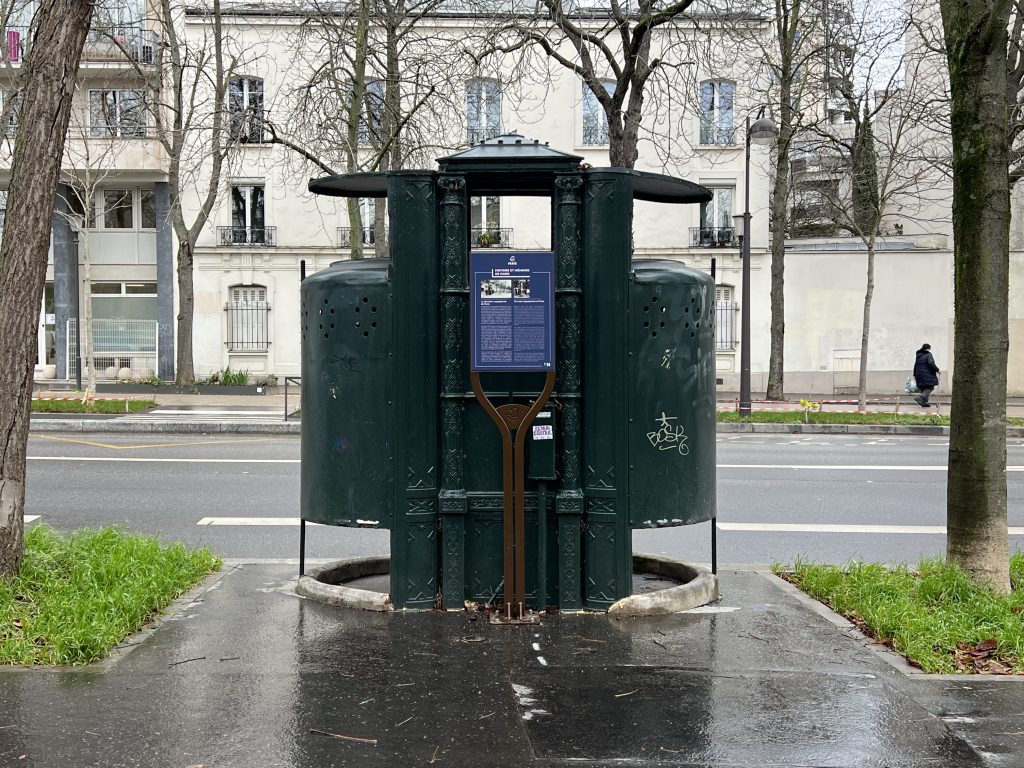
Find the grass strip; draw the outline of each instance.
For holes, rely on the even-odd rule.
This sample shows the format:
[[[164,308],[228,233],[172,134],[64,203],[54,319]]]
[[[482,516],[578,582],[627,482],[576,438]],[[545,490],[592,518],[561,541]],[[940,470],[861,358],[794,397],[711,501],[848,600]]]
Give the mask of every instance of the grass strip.
[[[85,529],[65,535],[41,523],[26,530],[25,555],[17,575],[9,579],[0,578],[0,665],[85,664],[101,658],[126,637],[144,626],[152,616],[222,563],[207,549],[191,551],[179,544],[163,545],[153,538],[126,532],[114,526],[98,530]]]
[[[156,404],[154,400],[96,400],[92,401],[70,400],[32,400],[32,412],[49,413],[82,413],[115,414],[134,413],[151,410]]]
[[[860,413],[849,411],[823,412],[781,411],[753,411],[749,417],[742,417],[736,411],[717,412],[717,421],[723,423],[757,423],[808,424],[903,425],[928,425],[949,426],[949,416],[908,414],[874,413]]]
[[[1024,674],[1024,553],[1013,554],[1010,564],[1013,593],[1001,596],[986,587],[975,584],[964,571],[937,558],[922,560],[915,571],[905,565],[890,569],[879,564],[853,561],[845,566],[813,564],[799,559],[790,571],[774,565],[774,571],[851,621],[865,632],[904,656],[912,664],[930,673]]]
[[[901,425],[950,426],[950,418],[945,416],[911,413],[860,413],[849,411],[823,412],[781,411],[753,411],[749,417],[741,417],[737,411],[721,411],[716,414],[717,421],[723,423],[833,424],[872,425]],[[1007,426],[1024,426],[1024,417],[1007,417]]]

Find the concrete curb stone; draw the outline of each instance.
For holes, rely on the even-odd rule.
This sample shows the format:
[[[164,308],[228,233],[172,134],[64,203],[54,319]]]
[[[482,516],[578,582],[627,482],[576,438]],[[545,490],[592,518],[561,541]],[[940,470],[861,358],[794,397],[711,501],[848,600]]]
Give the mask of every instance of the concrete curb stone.
[[[122,421],[117,418],[97,420],[52,418],[30,420],[30,432],[39,433],[104,433],[149,434],[165,433],[180,434],[242,434],[297,435],[301,434],[301,423],[297,421],[274,423],[205,422],[181,420],[175,421]]]

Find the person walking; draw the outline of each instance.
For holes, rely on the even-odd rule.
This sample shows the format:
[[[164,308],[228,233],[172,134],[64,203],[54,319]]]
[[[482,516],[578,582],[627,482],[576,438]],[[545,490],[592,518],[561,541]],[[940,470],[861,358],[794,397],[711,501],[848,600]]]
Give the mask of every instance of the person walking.
[[[926,343],[916,352],[916,358],[913,373],[920,394],[913,399],[922,407],[930,407],[928,400],[930,394],[939,383],[938,376],[939,370],[930,351],[930,344]]]

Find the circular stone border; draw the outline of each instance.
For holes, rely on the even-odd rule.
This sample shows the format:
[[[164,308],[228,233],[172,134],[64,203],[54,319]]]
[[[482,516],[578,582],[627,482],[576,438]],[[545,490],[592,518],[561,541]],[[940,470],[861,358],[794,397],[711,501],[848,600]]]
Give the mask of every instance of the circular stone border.
[[[609,615],[619,617],[657,616],[681,612],[710,603],[719,597],[718,578],[705,567],[693,565],[667,556],[645,553],[634,553],[632,557],[633,570],[658,576],[680,582],[676,586],[624,598],[614,603],[608,610]],[[297,581],[296,592],[304,597],[335,606],[380,612],[393,611],[394,607],[388,594],[344,586],[345,582],[368,576],[384,575],[390,573],[390,556],[376,556],[343,559],[311,568]]]
[[[390,573],[390,556],[376,556],[343,559],[308,569],[305,575],[300,577],[296,586],[296,593],[319,602],[342,607],[381,612],[394,610],[389,594],[362,589],[344,586],[345,582],[368,576],[386,575]]]
[[[678,613],[707,604],[719,598],[718,578],[708,568],[687,563],[678,559],[650,553],[634,553],[632,557],[633,571],[659,576],[679,582],[676,586],[623,598],[612,604],[608,611],[609,616],[620,617],[658,616]]]

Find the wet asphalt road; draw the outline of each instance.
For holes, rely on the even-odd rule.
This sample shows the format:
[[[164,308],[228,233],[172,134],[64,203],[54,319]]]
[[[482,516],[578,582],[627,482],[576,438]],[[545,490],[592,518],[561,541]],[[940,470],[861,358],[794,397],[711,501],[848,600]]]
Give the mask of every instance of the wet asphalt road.
[[[939,437],[810,436],[722,434],[718,439],[719,562],[737,564],[788,562],[799,554],[818,561],[842,562],[852,557],[902,563],[944,551],[943,535],[919,532],[915,527],[944,525],[946,441]],[[26,513],[60,529],[113,524],[175,540],[208,545],[223,556],[238,558],[297,557],[298,526],[198,524],[205,518],[297,518],[299,498],[299,439],[287,437],[136,435],[33,435],[30,439]],[[317,527],[308,529],[308,557],[343,557],[387,552],[389,532]],[[635,532],[634,550],[659,552],[699,562],[709,561],[710,524]],[[1008,472],[1010,526],[1024,526],[1024,471]],[[822,526],[877,525],[886,527],[874,533],[823,532],[813,527]],[[1008,465],[1024,469],[1024,440],[1014,438],[1008,446]],[[1011,548],[1024,548],[1024,536],[1011,536]],[[783,523],[797,530],[770,530]],[[756,530],[734,530],[749,525]]]

